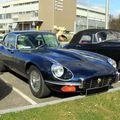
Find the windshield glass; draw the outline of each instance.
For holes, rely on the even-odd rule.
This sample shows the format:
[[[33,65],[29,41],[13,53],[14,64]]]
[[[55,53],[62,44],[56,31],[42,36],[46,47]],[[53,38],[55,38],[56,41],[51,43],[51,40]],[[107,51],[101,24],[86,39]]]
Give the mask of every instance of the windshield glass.
[[[96,33],[96,35],[99,43],[100,42],[108,40],[115,40],[113,39],[117,40],[115,39],[120,39],[120,33],[112,31],[103,31]]]
[[[51,33],[22,33],[22,34],[18,36],[17,43],[17,48],[20,49],[30,49],[40,47],[46,46],[47,47],[58,47],[59,45],[56,35]]]

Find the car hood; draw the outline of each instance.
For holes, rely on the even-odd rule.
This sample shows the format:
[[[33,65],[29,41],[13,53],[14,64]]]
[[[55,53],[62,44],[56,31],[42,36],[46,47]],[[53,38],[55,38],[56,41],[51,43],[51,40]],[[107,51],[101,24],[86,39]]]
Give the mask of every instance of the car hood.
[[[43,57],[53,63],[59,63],[64,66],[71,70],[74,74],[79,77],[79,75],[82,75],[80,76],[84,78],[86,77],[100,75],[107,75],[112,73],[116,70],[112,67],[113,66],[109,64],[107,60],[108,60],[108,57],[103,56],[98,54],[86,51],[81,50],[67,49],[50,49],[46,48],[39,51],[38,49],[36,52],[33,53],[35,54],[39,56],[39,55]]]

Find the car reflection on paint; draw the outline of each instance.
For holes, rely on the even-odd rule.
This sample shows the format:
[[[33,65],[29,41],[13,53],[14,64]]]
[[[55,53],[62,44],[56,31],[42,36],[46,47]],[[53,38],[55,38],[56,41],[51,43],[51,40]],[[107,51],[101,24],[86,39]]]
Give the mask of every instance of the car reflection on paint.
[[[34,96],[39,97],[45,97],[49,95],[51,91],[64,92],[78,92],[87,93],[90,91],[95,90],[95,91],[104,89],[108,89],[111,84],[119,80],[119,75],[116,68],[116,64],[115,61],[110,58],[97,54],[91,52],[76,50],[71,49],[71,50],[61,48],[56,37],[54,33],[46,32],[26,31],[22,31],[24,32],[13,32],[9,33],[4,37],[3,44],[0,48],[0,71],[4,71],[7,67],[8,68],[28,79],[29,81],[30,88]]]

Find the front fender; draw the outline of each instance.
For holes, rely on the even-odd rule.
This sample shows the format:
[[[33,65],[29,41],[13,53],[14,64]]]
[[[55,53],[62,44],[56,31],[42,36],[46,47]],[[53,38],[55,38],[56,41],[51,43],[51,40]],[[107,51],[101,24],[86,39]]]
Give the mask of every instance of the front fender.
[[[26,61],[25,64],[26,73],[28,74],[29,72],[29,70],[32,65],[37,67],[40,71],[44,79],[48,79],[50,75],[51,76],[52,75],[51,71],[51,67],[53,63],[49,60],[45,58],[41,57],[37,57],[39,58],[33,58],[29,60]]]

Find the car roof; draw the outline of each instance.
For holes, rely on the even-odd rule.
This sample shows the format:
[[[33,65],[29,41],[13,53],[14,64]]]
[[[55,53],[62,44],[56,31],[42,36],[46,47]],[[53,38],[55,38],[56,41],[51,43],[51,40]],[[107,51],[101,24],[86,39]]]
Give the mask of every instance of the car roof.
[[[82,38],[80,37],[84,34],[96,34],[97,32],[104,31],[111,31],[120,32],[115,30],[109,29],[85,29],[87,30],[80,31],[75,34],[72,39],[70,43],[73,44],[71,43],[75,43],[80,39],[78,38]]]
[[[77,33],[75,34],[88,33],[94,33],[92,34],[102,31],[112,31],[119,32],[119,31],[111,29],[85,29],[87,30],[80,31]]]
[[[9,34],[16,34],[29,33],[40,33],[45,34],[47,33],[52,34],[56,34],[52,32],[41,31],[37,31],[33,30],[34,31],[16,31],[8,33]]]

